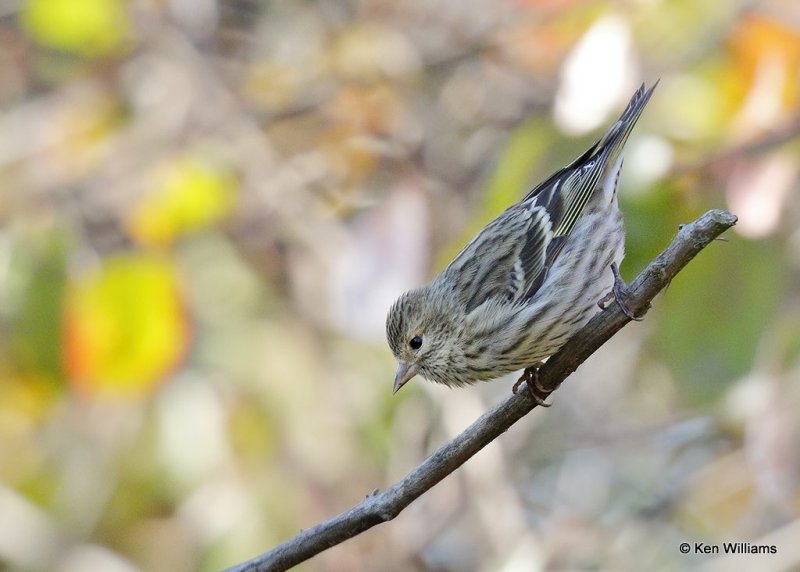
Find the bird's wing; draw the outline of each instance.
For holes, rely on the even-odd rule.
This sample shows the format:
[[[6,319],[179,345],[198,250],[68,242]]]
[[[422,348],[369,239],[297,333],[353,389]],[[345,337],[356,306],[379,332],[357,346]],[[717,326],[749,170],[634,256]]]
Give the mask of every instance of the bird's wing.
[[[465,305],[467,313],[489,299],[498,298],[513,301],[522,297],[528,286],[543,271],[547,247],[552,237],[550,218],[545,209],[529,202],[513,205],[486,226],[455,258],[441,275],[440,280],[450,286]]]
[[[601,188],[613,165],[615,165],[632,130],[658,83],[657,81],[650,89],[646,90],[644,84],[635,92],[621,116],[607,131],[603,137],[573,162],[555,173],[528,193],[522,202],[530,202],[545,209],[549,217],[553,230],[553,236],[548,245],[542,270],[528,286],[524,297],[529,298],[535,295],[545,278],[548,270],[559,255],[566,241],[589,201],[596,191]],[[616,191],[616,183],[611,188],[612,193]]]
[[[491,298],[499,298],[511,301],[526,299],[535,295],[593,194],[600,188],[605,177],[616,162],[633,127],[656,86],[646,91],[643,86],[635,93],[624,112],[599,141],[572,163],[557,172],[535,188],[520,202],[512,206],[487,225],[456,257],[437,280],[451,288],[466,306],[467,313]]]

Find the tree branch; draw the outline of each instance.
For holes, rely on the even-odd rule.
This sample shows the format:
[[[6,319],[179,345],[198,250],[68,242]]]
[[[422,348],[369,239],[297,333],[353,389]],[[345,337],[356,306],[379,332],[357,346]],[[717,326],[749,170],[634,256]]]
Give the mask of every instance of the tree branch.
[[[800,137],[800,114],[798,116],[766,134],[759,139],[731,148],[690,163],[676,165],[669,174],[670,178],[718,167],[726,166],[735,161],[755,155],[762,154],[772,150]]]
[[[407,506],[447,476],[537,406],[522,391],[520,395],[511,395],[482,416],[452,441],[442,446],[398,482],[383,492],[375,492],[349,510],[299,533],[295,537],[251,560],[228,569],[227,572],[270,572],[286,570],[376,525],[393,519]],[[639,315],[645,312],[653,299],[692,258],[738,220],[735,216],[724,210],[711,210],[692,223],[683,226],[667,248],[640,273],[630,286],[632,295],[627,302],[632,311]],[[539,373],[539,384],[553,391],[595,351],[630,321],[615,303],[605,310],[599,312],[542,367]]]

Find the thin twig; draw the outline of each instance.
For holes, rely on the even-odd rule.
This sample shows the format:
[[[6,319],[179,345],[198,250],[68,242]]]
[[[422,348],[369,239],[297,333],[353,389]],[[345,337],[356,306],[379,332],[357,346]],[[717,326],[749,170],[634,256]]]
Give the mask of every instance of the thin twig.
[[[383,492],[375,492],[349,510],[299,533],[295,537],[251,560],[228,569],[227,572],[273,572],[286,570],[376,525],[393,519],[407,506],[455,470],[533,409],[537,405],[520,391],[521,395],[511,395],[479,418],[462,433],[441,447],[399,481]],[[635,315],[641,315],[648,309],[652,300],[692,258],[717,237],[736,223],[736,217],[724,210],[711,210],[695,221],[682,227],[669,246],[650,263],[631,284],[631,296],[626,302]],[[557,353],[539,371],[539,384],[553,391],[594,352],[630,321],[615,303],[600,312]]]
[[[731,148],[709,156],[695,162],[675,165],[669,177],[676,177],[727,165],[742,158],[763,154],[792,141],[800,138],[800,115],[788,121],[779,128],[764,135],[759,139]]]

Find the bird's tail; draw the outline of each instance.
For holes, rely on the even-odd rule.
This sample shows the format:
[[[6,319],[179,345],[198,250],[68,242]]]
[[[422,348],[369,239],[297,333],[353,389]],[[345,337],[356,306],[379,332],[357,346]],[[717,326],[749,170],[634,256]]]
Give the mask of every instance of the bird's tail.
[[[631,132],[658,83],[657,81],[648,91],[643,84],[634,94],[624,112],[599,141],[571,163],[555,173],[528,193],[522,201],[535,200],[538,205],[543,206],[550,212],[553,223],[553,235],[557,237],[569,234],[591,198],[600,189],[611,197],[615,196],[617,176],[621,167],[621,152]]]
[[[641,85],[631,98],[626,108],[619,118],[608,130],[595,147],[595,154],[603,154],[606,164],[613,164],[624,146],[629,136],[660,80],[657,80],[652,87],[646,90],[645,83]]]

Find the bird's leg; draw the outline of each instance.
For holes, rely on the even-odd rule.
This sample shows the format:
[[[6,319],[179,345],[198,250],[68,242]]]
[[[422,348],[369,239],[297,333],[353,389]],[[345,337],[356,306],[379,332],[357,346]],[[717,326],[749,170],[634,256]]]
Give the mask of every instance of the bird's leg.
[[[614,284],[611,292],[598,302],[598,306],[602,309],[608,308],[611,302],[615,301],[624,314],[630,319],[636,321],[642,321],[644,318],[644,314],[638,316],[632,311],[628,305],[628,301],[632,296],[632,292],[621,276],[616,262],[611,262],[611,269],[614,276]]]
[[[518,395],[519,386],[524,382],[526,386],[526,392],[528,397],[538,405],[544,407],[549,407],[552,405],[544,401],[552,391],[540,385],[538,378],[539,369],[544,363],[540,361],[524,370],[522,375],[512,387],[512,392]]]
[[[546,395],[552,392],[552,390],[550,390],[541,385],[539,381],[539,372],[541,368],[545,362],[540,360],[531,366],[525,369],[530,372],[529,377],[529,381],[533,383],[534,387],[541,393]]]

